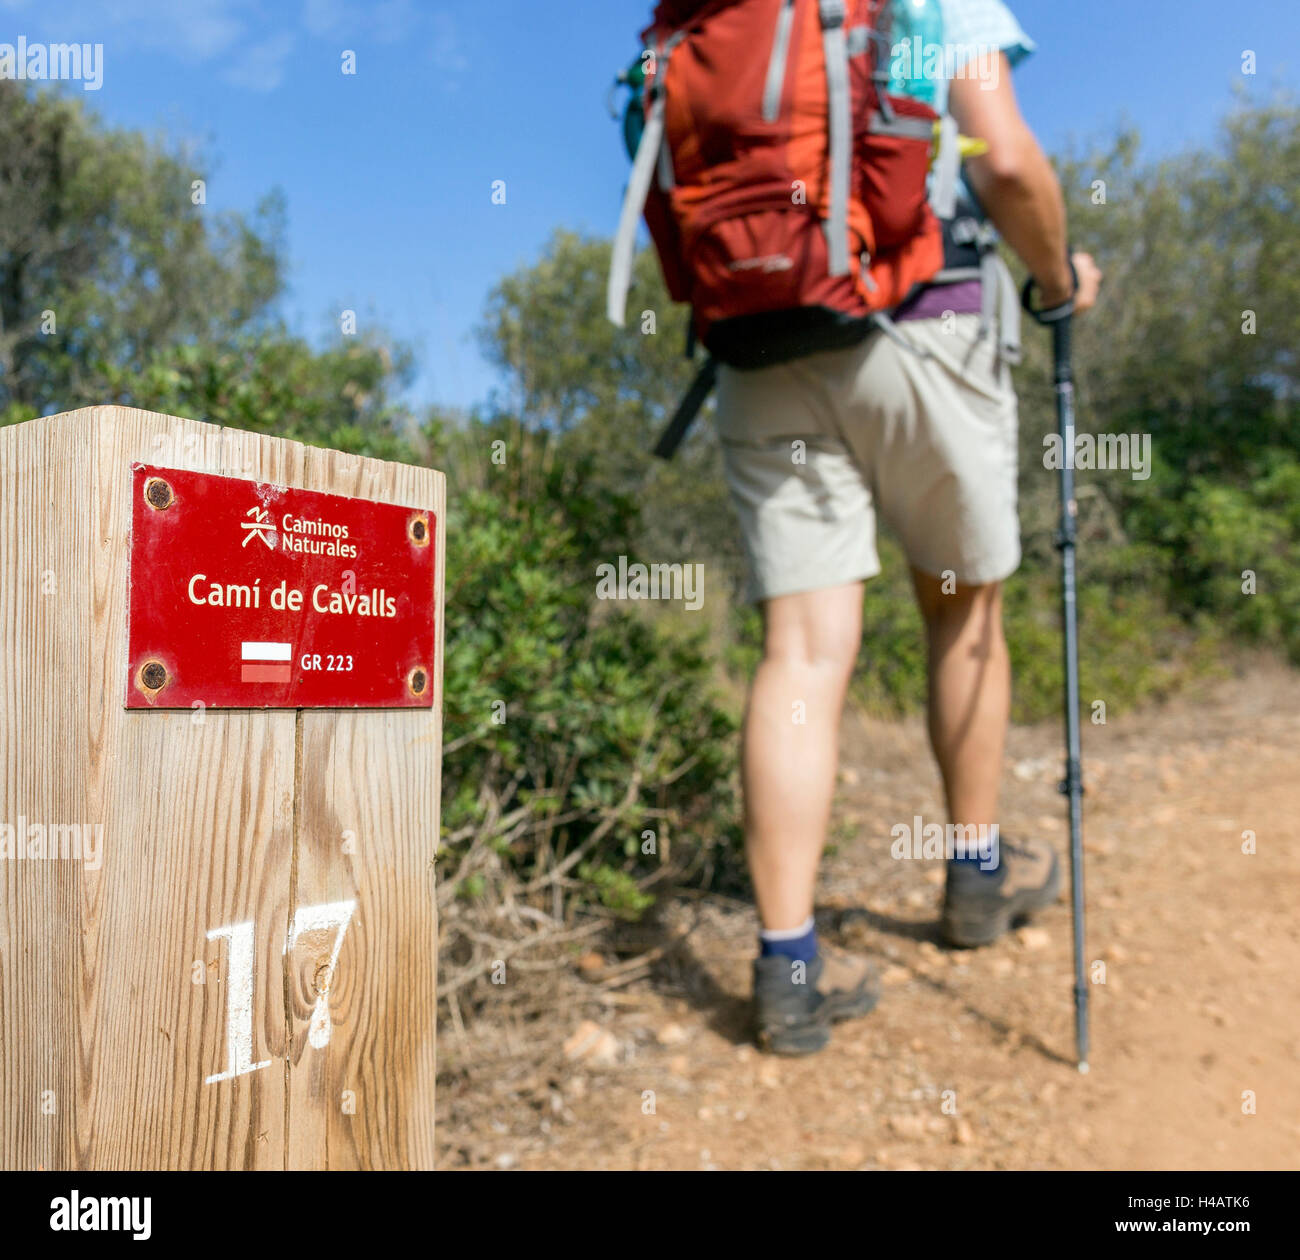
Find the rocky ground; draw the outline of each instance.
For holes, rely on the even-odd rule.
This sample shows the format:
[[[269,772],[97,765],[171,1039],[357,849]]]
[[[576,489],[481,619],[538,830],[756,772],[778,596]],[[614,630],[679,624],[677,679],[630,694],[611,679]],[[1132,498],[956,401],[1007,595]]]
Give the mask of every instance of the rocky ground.
[[[672,899],[653,924],[622,930],[571,959],[513,977],[547,996],[533,1007],[440,1030],[439,1124],[442,1167],[716,1169],[1299,1168],[1300,1159],[1300,851],[1291,832],[1300,809],[1300,677],[1268,668],[1162,707],[1085,727],[1088,958],[1104,965],[1104,982],[1093,984],[1093,1070],[1082,1077],[1073,1063],[1071,927],[1066,900],[993,946],[974,952],[948,952],[936,936],[942,864],[890,858],[890,827],[915,816],[944,817],[921,723],[846,718],[833,852],[825,862],[817,915],[821,934],[875,957],[886,987],[876,1013],[838,1028],[827,1051],[800,1061],[764,1056],[750,1045],[747,1002],[755,923],[746,904],[713,895]],[[1059,729],[1055,724],[1014,729],[1008,755],[1003,831],[1049,836],[1066,855]],[[1243,853],[1244,833],[1254,834],[1256,853]]]

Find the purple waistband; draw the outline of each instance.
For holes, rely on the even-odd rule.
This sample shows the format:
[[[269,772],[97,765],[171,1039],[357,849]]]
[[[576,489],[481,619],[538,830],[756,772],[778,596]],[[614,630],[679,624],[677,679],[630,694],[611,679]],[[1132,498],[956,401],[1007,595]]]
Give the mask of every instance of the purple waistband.
[[[938,318],[950,311],[956,314],[980,313],[982,308],[981,300],[982,288],[979,279],[970,279],[942,285],[929,285],[903,303],[893,317],[896,323],[907,320]]]

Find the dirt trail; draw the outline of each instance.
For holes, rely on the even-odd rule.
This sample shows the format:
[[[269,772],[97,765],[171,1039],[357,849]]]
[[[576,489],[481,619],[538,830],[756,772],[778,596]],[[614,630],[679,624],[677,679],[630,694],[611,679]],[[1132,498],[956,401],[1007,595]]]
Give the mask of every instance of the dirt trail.
[[[980,952],[949,953],[935,942],[942,864],[890,859],[889,828],[914,817],[943,818],[921,724],[847,719],[844,735],[836,849],[824,866],[817,918],[823,935],[874,955],[883,971],[885,995],[873,1016],[838,1028],[828,1051],[801,1061],[760,1056],[749,1044],[746,1001],[754,928],[751,909],[722,897],[682,898],[666,908],[654,942],[691,930],[651,965],[618,976],[616,951],[544,977],[560,997],[542,1018],[441,1033],[440,1134],[443,1166],[546,1168],[1300,1168],[1300,852],[1293,835],[1300,804],[1300,677],[1269,668],[1165,707],[1085,727],[1088,956],[1106,963],[1106,983],[1093,985],[1093,1072],[1080,1077],[1072,1063],[1071,923],[1065,900],[1019,932]],[[1012,731],[1002,829],[1049,836],[1065,855],[1058,729],[1048,725]],[[623,942],[630,958],[649,943],[631,932]],[[1246,831],[1256,834],[1257,853],[1241,853]],[[1255,1115],[1242,1111],[1247,1090],[1253,1092]]]

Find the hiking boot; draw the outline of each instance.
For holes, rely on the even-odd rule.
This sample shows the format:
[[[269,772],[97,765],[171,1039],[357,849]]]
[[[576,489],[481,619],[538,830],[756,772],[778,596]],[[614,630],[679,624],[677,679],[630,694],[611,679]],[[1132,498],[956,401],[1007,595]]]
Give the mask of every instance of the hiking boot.
[[[828,1044],[831,1023],[868,1014],[876,1006],[880,991],[874,968],[865,960],[821,944],[817,958],[803,965],[784,955],[761,956],[754,961],[754,1002],[757,1043],[761,1049],[781,1055],[802,1055],[816,1052]]]
[[[1000,864],[995,872],[983,871],[970,862],[949,862],[941,927],[942,935],[950,946],[975,947],[988,944],[1035,911],[1054,903],[1060,890],[1061,872],[1057,856],[1051,845],[1041,841],[1009,841],[1000,840]]]

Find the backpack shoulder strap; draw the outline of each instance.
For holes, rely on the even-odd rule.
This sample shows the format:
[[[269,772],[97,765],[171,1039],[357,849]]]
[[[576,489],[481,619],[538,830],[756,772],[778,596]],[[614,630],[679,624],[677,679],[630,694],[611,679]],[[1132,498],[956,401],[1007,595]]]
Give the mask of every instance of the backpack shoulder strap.
[[[627,295],[630,287],[638,224],[645,205],[663,137],[663,104],[661,96],[650,102],[646,112],[644,128],[624,198],[613,246],[607,292],[607,318],[618,327],[624,327]]]
[[[664,151],[664,81],[671,52],[685,35],[679,31],[654,48],[655,64],[654,84],[647,100],[644,127],[629,179],[614,240],[607,291],[607,318],[618,327],[624,327],[627,295],[630,287],[638,225],[645,206],[652,178],[658,167],[662,183],[671,184],[671,161]]]

